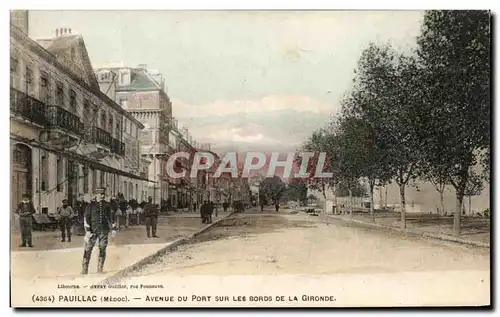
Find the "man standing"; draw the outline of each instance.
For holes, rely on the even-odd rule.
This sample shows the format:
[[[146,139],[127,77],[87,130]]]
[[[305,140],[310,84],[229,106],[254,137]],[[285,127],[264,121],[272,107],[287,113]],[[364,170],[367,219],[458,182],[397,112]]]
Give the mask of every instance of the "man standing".
[[[214,211],[214,204],[213,202],[209,200],[207,210],[207,215],[208,223],[212,223],[212,215]]]
[[[202,223],[207,223],[207,216],[208,210],[207,212],[208,206],[206,201],[203,201],[202,205],[200,207],[200,212],[202,220]]]
[[[21,238],[22,242],[20,247],[26,247],[27,243],[29,247],[33,247],[32,240],[32,215],[35,214],[35,209],[27,194],[23,194],[23,199],[17,208],[16,212],[19,216],[19,221],[21,233]]]
[[[97,189],[94,193],[94,199],[88,206],[85,212],[84,223],[86,233],[84,240],[84,251],[82,267],[82,274],[88,274],[88,267],[94,245],[99,239],[99,250],[98,267],[97,269],[98,273],[102,273],[106,255],[106,250],[108,243],[108,239],[109,231],[112,230],[112,237],[115,233],[115,225],[112,221],[111,216],[111,211],[109,205],[104,200],[104,189]]]
[[[158,211],[155,207],[152,202],[152,197],[148,197],[148,202],[144,207],[145,222],[146,224],[147,237],[150,238],[152,232],[152,237],[155,238],[159,238],[156,234],[157,226],[157,220],[159,215]]]
[[[279,212],[279,201],[276,200],[275,202],[275,206],[276,212]]]
[[[72,220],[75,214],[71,206],[68,205],[68,201],[69,200],[65,199],[62,202],[62,207],[58,208],[59,221],[61,233],[61,242],[65,242],[66,234],[68,238],[68,242],[71,242],[71,234]]]
[[[260,204],[261,206],[261,212],[265,211],[264,210],[264,202],[262,199]]]

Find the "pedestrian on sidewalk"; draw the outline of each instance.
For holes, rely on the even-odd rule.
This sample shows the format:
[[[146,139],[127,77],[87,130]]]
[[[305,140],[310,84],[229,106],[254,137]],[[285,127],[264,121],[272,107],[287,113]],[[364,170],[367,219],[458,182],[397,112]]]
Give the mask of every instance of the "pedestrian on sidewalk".
[[[30,200],[28,194],[24,194],[22,200],[18,206],[15,213],[19,215],[19,222],[21,233],[21,238],[22,242],[20,247],[26,247],[27,243],[29,247],[33,247],[32,240],[32,215],[36,212],[32,202]]]
[[[227,201],[224,201],[224,202],[222,205],[224,213],[225,211],[226,213],[229,205]]]
[[[208,223],[212,223],[212,217],[214,210],[215,206],[214,208],[214,203],[211,201],[209,201],[208,204],[208,212],[207,216],[208,220]]]
[[[94,199],[88,206],[85,212],[84,223],[86,233],[84,240],[84,250],[81,274],[88,274],[88,266],[90,261],[93,248],[99,239],[99,254],[97,272],[102,274],[106,255],[106,251],[108,244],[108,240],[109,232],[111,231],[113,237],[116,233],[115,226],[111,218],[111,212],[109,204],[104,199],[104,189],[98,189],[94,191]]]
[[[217,205],[212,201],[210,201],[210,223],[212,223],[212,215],[215,211],[215,216],[216,218],[218,214],[217,209]]]
[[[264,203],[262,200],[260,205],[261,209],[261,212],[263,212],[264,208]]]
[[[127,201],[125,199],[123,194],[119,194],[119,200],[120,218],[119,227],[121,228],[122,225],[124,225],[126,229],[128,226]]]
[[[158,209],[153,205],[152,201],[152,197],[148,197],[148,202],[144,207],[144,211],[146,227],[147,237],[150,238],[152,232],[152,237],[155,238],[159,238],[156,234],[158,217],[159,215]]]
[[[71,242],[71,233],[72,221],[75,214],[71,206],[68,205],[68,201],[67,199],[63,199],[62,204],[62,206],[58,208],[57,213],[59,216],[59,224],[61,232],[61,242],[65,242],[66,240],[66,235],[68,239],[69,240],[66,241]]]
[[[208,206],[207,201],[203,201],[202,205],[200,207],[200,213],[202,221],[203,224],[208,222],[208,216],[207,218],[208,212]]]
[[[275,205],[276,212],[279,212],[279,206],[280,208],[279,203],[279,201],[277,201],[276,200]]]

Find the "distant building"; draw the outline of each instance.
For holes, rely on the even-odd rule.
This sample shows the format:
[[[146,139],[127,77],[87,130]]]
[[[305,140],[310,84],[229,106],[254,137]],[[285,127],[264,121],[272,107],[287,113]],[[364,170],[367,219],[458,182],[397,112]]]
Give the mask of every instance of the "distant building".
[[[101,90],[105,92],[112,98],[125,110],[129,112],[144,125],[144,129],[139,133],[140,147],[140,155],[148,158],[151,162],[149,169],[149,178],[156,182],[149,185],[148,196],[153,197],[154,202],[159,204],[169,198],[169,180],[166,173],[166,163],[172,150],[169,146],[169,132],[172,119],[172,104],[165,90],[165,81],[160,73],[156,71],[148,70],[146,65],[139,65],[135,67],[117,67],[99,68],[95,70]],[[124,125],[130,125],[127,120]]]

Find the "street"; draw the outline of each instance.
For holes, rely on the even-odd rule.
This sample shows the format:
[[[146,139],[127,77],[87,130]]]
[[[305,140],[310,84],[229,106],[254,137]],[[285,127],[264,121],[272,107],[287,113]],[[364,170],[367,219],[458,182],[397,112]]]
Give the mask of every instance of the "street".
[[[320,302],[319,306],[332,306],[465,305],[484,305],[489,303],[489,250],[408,236],[398,233],[360,227],[339,221],[324,223],[321,218],[284,208],[278,213],[267,207],[263,213],[253,208],[226,218],[213,228],[193,239],[189,244],[180,246],[123,278],[119,283],[123,285],[164,285],[170,295],[213,294],[215,288],[220,295],[249,294],[270,295],[293,293],[338,296],[340,302]],[[79,276],[78,271],[81,264],[81,248],[40,251],[12,252],[12,275],[16,280],[15,288],[54,290],[54,283],[86,285],[96,284],[104,278],[154,253],[167,243],[145,243],[145,239],[129,237],[126,245],[113,244],[109,247],[105,275],[95,274],[96,250],[93,257],[89,276]],[[128,295],[136,297],[166,295],[154,290],[128,289]],[[190,215],[183,214],[163,220],[167,223],[194,223]],[[184,234],[191,233],[202,226],[184,226]],[[33,262],[44,263],[35,270],[29,264]],[[164,222],[161,237],[169,235]],[[170,228],[172,237],[183,230]],[[191,305],[207,305],[201,299]],[[148,305],[142,301],[126,305]],[[301,304],[297,302],[286,302],[291,306]],[[384,290],[374,297],[374,290]],[[126,234],[130,235],[135,231],[130,229]],[[253,305],[248,301],[240,305]],[[322,287],[315,286],[320,280]],[[221,306],[225,303],[210,303]],[[79,294],[76,289],[72,294]]]
[[[262,214],[255,209],[241,214],[233,215],[219,226],[200,236],[192,243],[173,253],[168,254],[134,274],[125,282],[133,283],[148,279],[173,283],[183,277],[202,276],[268,276],[274,278],[279,275],[320,275],[331,278],[349,276],[355,278],[372,280],[384,276],[385,284],[394,281],[405,281],[405,286],[399,285],[383,290],[395,296],[406,287],[417,293],[413,299],[424,304],[444,304],[453,302],[483,304],[489,301],[489,250],[473,248],[437,241],[432,241],[390,232],[344,225],[340,222],[329,224],[319,222],[318,217],[308,216],[302,213],[295,214],[289,210],[281,210],[278,214],[269,208]],[[441,292],[448,294],[444,297],[435,296]],[[380,306],[385,301],[378,301],[373,303]],[[356,304],[369,305],[364,300]],[[475,292],[464,292],[464,287],[471,290]]]
[[[328,224],[318,222],[316,217],[299,214],[291,214],[289,210],[281,210],[278,214],[269,208],[262,214],[256,209],[234,215],[215,228],[201,235],[181,251],[166,255],[168,262],[164,259],[159,259],[156,263],[145,268],[138,275],[163,274],[190,275],[197,274],[314,274],[369,273],[394,273],[408,271],[489,270],[489,250],[475,249],[443,242],[424,240],[399,234],[365,228],[346,226],[340,223]]]

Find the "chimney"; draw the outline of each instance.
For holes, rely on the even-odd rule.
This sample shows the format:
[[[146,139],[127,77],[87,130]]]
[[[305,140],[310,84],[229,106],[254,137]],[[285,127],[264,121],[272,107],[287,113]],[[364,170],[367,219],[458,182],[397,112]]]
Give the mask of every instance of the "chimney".
[[[56,31],[56,37],[60,36],[59,35],[59,29],[54,30]]]
[[[64,35],[68,34],[67,33],[67,28],[64,28]]]
[[[68,32],[69,30],[69,34],[73,33],[71,32],[71,28],[69,28]]]

